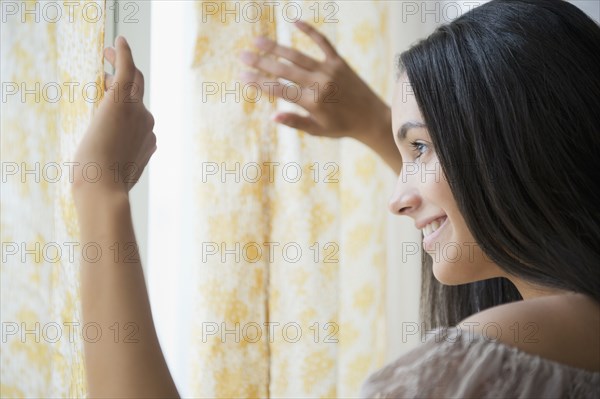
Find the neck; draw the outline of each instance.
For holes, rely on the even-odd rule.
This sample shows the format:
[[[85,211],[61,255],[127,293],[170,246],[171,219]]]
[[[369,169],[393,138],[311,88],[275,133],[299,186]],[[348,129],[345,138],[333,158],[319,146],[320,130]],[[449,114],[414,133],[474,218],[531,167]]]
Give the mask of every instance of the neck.
[[[515,277],[508,278],[515,286],[525,301],[526,300],[540,297],[556,295],[574,294],[574,292],[572,291],[563,290],[545,286],[537,285],[531,283]]]

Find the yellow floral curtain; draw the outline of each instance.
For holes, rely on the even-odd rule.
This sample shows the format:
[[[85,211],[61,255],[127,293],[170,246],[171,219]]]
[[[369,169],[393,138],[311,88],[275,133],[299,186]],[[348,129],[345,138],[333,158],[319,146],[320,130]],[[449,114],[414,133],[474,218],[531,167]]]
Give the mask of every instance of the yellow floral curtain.
[[[82,324],[79,303],[79,260],[82,253],[69,185],[73,170],[69,162],[77,144],[89,121],[96,103],[103,94],[103,64],[104,0],[86,0],[66,5],[62,2],[28,1],[2,2],[1,63],[2,99],[0,116],[2,179],[0,196],[2,259],[0,272],[1,318],[2,325],[0,395],[4,397],[85,397],[86,391],[83,363],[83,339],[95,339],[95,327]]]
[[[243,68],[237,57],[242,50],[252,48],[252,40],[260,33],[320,58],[317,46],[289,23],[293,10],[326,34],[346,59],[384,99],[388,97],[390,35],[386,21],[390,14],[389,2],[300,2],[260,3],[262,8],[257,12],[235,2],[195,2],[198,25],[193,70],[192,122],[194,139],[184,156],[192,205],[189,211],[195,248],[193,304],[191,342],[186,392],[204,397],[355,397],[364,378],[384,363],[386,346],[385,293],[386,257],[386,204],[390,171],[370,150],[350,139],[338,140],[319,138],[269,122],[275,110],[289,105],[267,101],[268,93],[256,93],[251,85],[235,85]]]

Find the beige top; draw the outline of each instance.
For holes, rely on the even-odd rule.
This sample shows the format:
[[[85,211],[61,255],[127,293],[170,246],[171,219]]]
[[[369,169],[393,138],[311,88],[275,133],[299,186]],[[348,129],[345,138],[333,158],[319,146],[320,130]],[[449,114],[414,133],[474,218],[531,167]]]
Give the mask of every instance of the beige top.
[[[495,341],[480,334],[465,332],[458,334],[456,329],[438,329],[427,335],[425,342],[373,374],[364,383],[361,390],[361,397],[380,398],[600,398],[600,373],[576,368],[540,357],[523,351],[507,344]]]

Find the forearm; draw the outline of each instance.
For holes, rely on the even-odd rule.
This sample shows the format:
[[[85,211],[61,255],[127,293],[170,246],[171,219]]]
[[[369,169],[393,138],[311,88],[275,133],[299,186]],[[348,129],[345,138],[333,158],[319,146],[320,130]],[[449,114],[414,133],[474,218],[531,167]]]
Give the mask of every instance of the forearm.
[[[163,356],[155,330],[142,269],[132,225],[128,196],[124,193],[99,194],[90,190],[75,192],[75,199],[80,225],[82,244],[93,243],[89,248],[98,247],[101,251],[98,256],[87,256],[82,260],[81,281],[82,308],[84,323],[98,323],[103,333],[99,341],[93,342],[89,339],[84,340],[85,360],[90,397],[166,397],[173,398],[179,396]]]
[[[356,136],[356,139],[368,146],[374,151],[398,174],[400,174],[402,166],[402,158],[393,138],[392,129],[391,112],[390,108],[383,104],[381,111],[379,111],[380,116],[377,120],[380,122],[374,125],[373,124],[373,129]]]

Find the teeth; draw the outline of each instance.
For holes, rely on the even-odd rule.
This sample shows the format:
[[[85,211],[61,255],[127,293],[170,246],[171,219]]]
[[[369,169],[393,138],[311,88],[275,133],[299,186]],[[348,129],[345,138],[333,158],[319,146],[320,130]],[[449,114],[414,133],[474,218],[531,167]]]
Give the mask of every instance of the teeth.
[[[431,234],[437,230],[440,226],[441,225],[439,220],[437,220],[432,222],[427,225],[422,229],[425,237],[429,236]]]
[[[426,225],[423,229],[424,236],[426,237],[430,234],[431,234],[432,231],[431,226],[429,223],[428,225]]]

